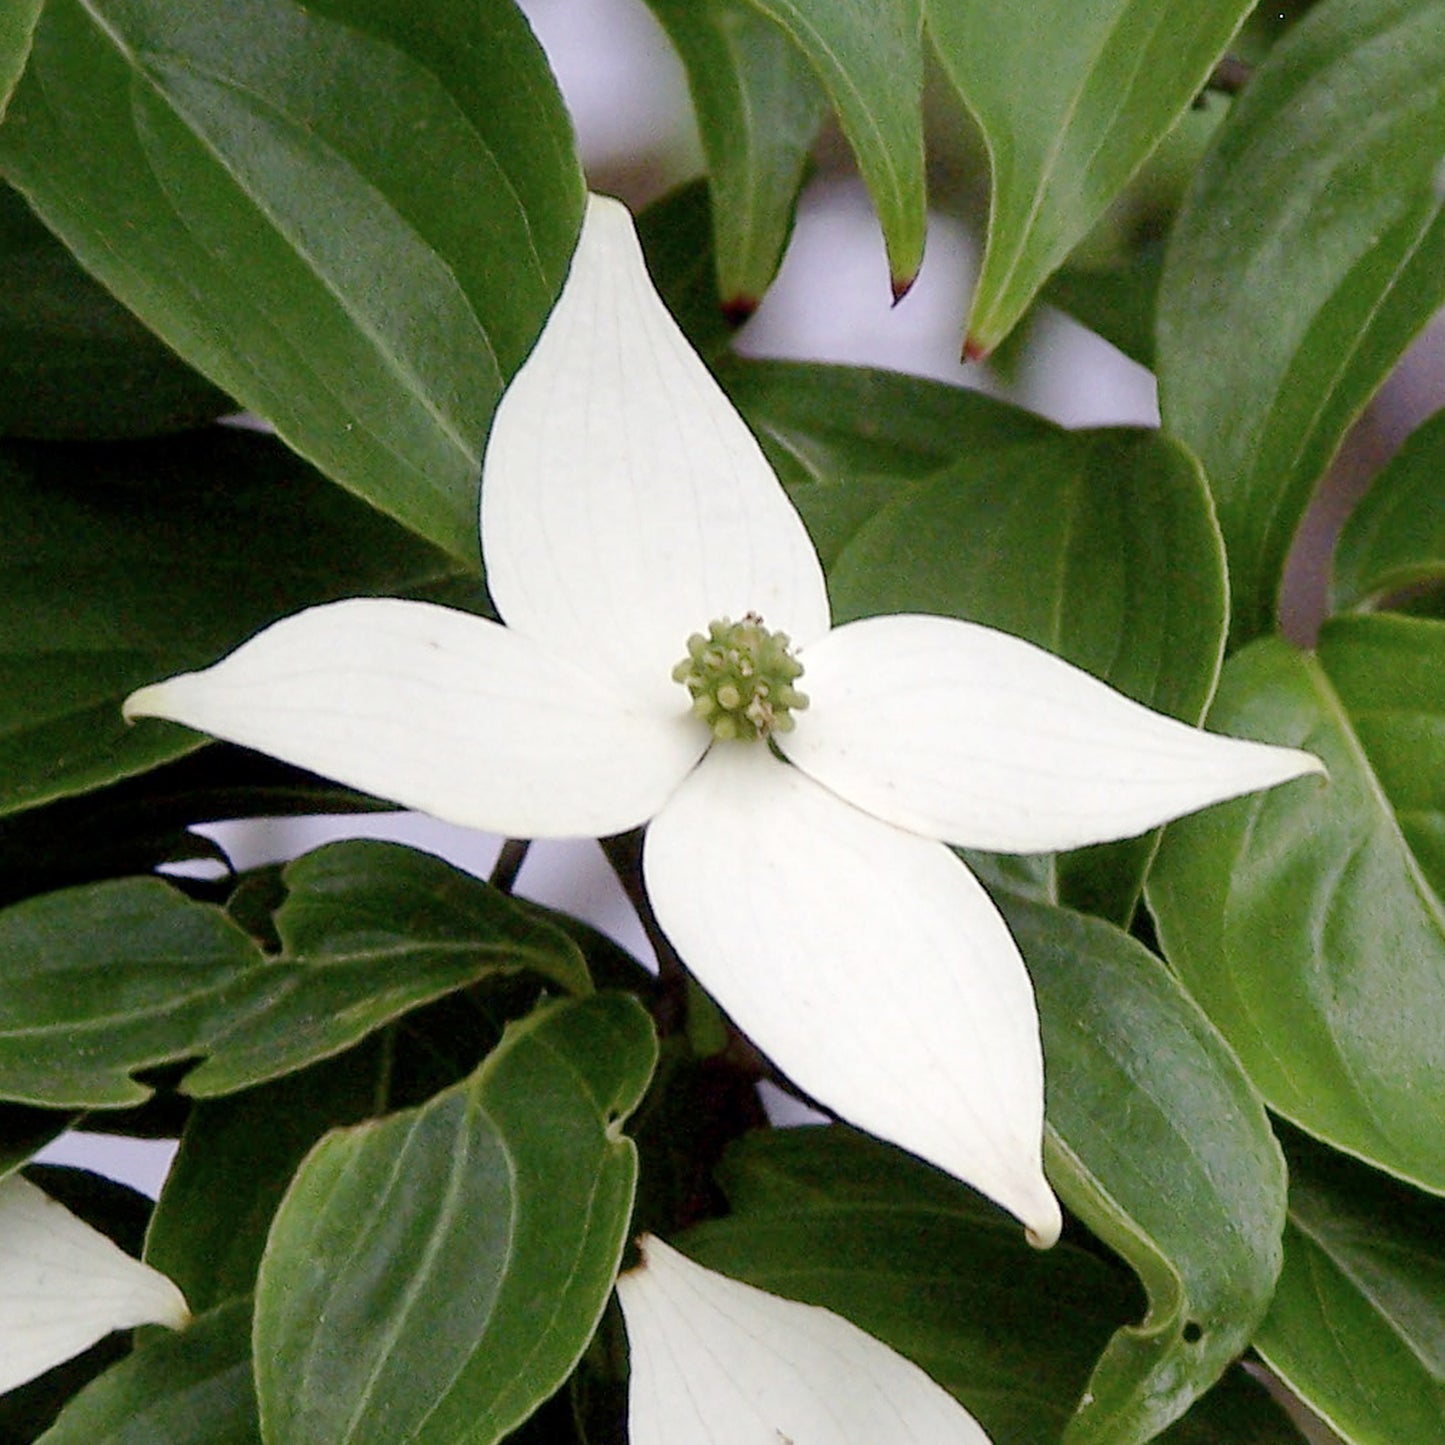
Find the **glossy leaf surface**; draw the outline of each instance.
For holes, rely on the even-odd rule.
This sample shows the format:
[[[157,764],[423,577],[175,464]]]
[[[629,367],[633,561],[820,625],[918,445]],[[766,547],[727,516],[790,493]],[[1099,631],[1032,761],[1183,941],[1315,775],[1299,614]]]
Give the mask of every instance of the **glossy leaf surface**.
[[[189,1445],[260,1445],[251,1363],[251,1300],[244,1296],[198,1317],[181,1334],[153,1334],[140,1349],[115,1365],[74,1398],[36,1444],[49,1445]]]
[[[1439,484],[1445,472],[1445,411],[1420,426],[1372,482],[1369,490],[1347,520],[1336,547],[1331,597],[1336,609],[1371,607],[1399,594],[1438,586],[1445,578],[1445,489]]]
[[[1164,425],[1195,449],[1211,482],[1229,552],[1234,634],[1241,642],[1261,633],[1272,620],[1285,555],[1307,501],[1347,427],[1445,296],[1445,227],[1437,178],[1445,144],[1445,12],[1435,0],[1361,0],[1319,5],[1276,47],[1216,134],[1171,237],[1159,301],[1158,357]]]
[[[1158,960],[1130,937],[1099,919],[1003,898],[1005,913],[1035,981],[1045,1048],[1049,1137],[1045,1156],[1051,1179],[1066,1205],[1135,1269],[1150,1298],[1145,1318],[1116,1332],[1102,1356],[1063,1438],[1071,1445],[1146,1441],[1186,1411],[1244,1348],[1269,1302],[1279,1268],[1285,1197],[1284,1166],[1260,1101],[1218,1032]]]
[[[1061,0],[1021,7],[1004,0],[927,0],[928,27],[944,69],[980,125],[990,154],[991,202],[987,247],[968,324],[968,353],[986,355],[1010,332],[1049,275],[1058,268],[1198,93],[1251,5],[1244,0]]]
[[[776,274],[789,234],[794,203],[802,183],[812,144],[826,114],[826,99],[801,51],[781,28],[744,0],[648,0],[648,5],[669,36],[686,70],[708,166],[716,242],[717,290],[724,310],[739,319],[751,313]]]
[[[856,158],[884,231],[894,292],[899,295],[911,285],[922,259],[926,218],[926,189],[922,116],[923,62],[921,39],[923,0],[748,0],[786,31],[799,51],[807,57],[826,92]]]
[[[646,1088],[657,1052],[651,1026],[641,1006],[627,996],[602,994],[581,1002],[544,1006],[511,1030],[473,1076],[417,1109],[329,1136],[309,1155],[276,1216],[256,1294],[257,1375],[265,1440],[275,1445],[408,1440],[420,1445],[491,1445],[519,1423],[566,1380],[596,1326],[616,1274],[630,1215],[636,1172],[635,1152],[618,1128]]]
[[[1445,1140],[1437,1124],[1445,1105],[1445,1041],[1437,1022],[1445,1013],[1445,806],[1441,719],[1445,716],[1445,623],[1384,615],[1327,622],[1315,654],[1299,653],[1280,640],[1262,640],[1230,661],[1210,717],[1212,725],[1245,735],[1304,745],[1327,763],[1330,779],[1299,781],[1170,825],[1149,881],[1148,895],[1167,957],[1235,1049],[1269,1105],[1318,1137],[1436,1192],[1445,1192]]]
[[[1445,1206],[1317,1145],[1291,1150],[1290,1226],[1285,1237],[1285,1266],[1272,1307],[1255,1343],[1272,1368],[1352,1445],[1393,1445],[1402,1441],[1435,1439],[1445,1430]]]
[[[242,6],[218,0],[56,0],[45,8],[29,65],[0,136],[0,168],[92,272],[192,364],[274,427],[327,474],[458,558],[476,565],[476,475],[488,418],[504,383],[526,354],[562,281],[584,198],[566,118],[541,52],[509,0],[439,0],[401,8],[379,0],[261,0]]]
[[[237,409],[235,402],[183,363],[92,278],[32,214],[16,191],[0,184],[0,435],[35,438],[102,438],[157,435],[196,426]]]
[[[193,902],[157,879],[122,880],[45,895],[0,913],[0,958],[5,962],[1,1015],[11,1023],[0,1032],[0,1088],[13,1100],[112,1109],[144,1101],[151,1091],[132,1075],[160,1063],[206,1055],[183,1086],[200,1097],[232,1092],[336,1053],[404,1011],[494,971],[529,968],[580,992],[589,986],[576,946],[502,895],[430,856],[391,844],[349,841],[322,848],[286,867],[288,895],[273,918],[281,952],[270,956],[217,908]]]
[[[187,667],[208,663],[280,614],[348,593],[399,589],[442,577],[455,570],[445,557],[333,488],[272,439],[251,433],[220,430],[112,450],[53,445],[9,445],[0,450],[0,596],[0,812],[8,812],[106,784],[193,751],[204,741],[192,732],[156,724],[131,728],[121,719],[120,702],[135,687]]]

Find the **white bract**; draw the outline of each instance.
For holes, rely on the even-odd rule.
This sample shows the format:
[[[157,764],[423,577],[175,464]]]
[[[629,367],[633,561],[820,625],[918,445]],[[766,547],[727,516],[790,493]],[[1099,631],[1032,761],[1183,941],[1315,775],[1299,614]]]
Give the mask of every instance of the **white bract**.
[[[1034,646],[985,628],[939,617],[881,616],[832,629],[822,569],[804,528],[753,437],[672,321],[649,282],[628,213],[616,202],[594,197],[560,302],[497,411],[484,465],[480,529],[490,591],[506,626],[424,603],[370,598],[315,608],[274,624],[214,667],[140,690],[126,713],[171,718],[451,821],[521,837],[604,836],[648,824],[642,869],[657,919],[689,969],[745,1033],[802,1089],[839,1115],[966,1180],[1021,1218],[1038,1244],[1057,1238],[1061,1214],[1041,1169],[1043,1066],[1031,985],[1013,940],[983,889],[945,843],[1034,853],[1127,836],[1207,804],[1320,769],[1300,752],[1214,736],[1153,713]],[[767,730],[785,675],[764,700],[727,697],[717,667],[746,679],[747,661],[701,638],[715,621],[761,618],[765,647],[797,659],[809,705],[764,738],[719,740],[716,709],[704,720],[674,669],[699,663],[723,705]]]
[[[618,1278],[617,1291],[626,1321],[630,1356],[629,1445],[977,1445],[989,1445],[989,1437],[965,1410],[924,1371],[854,1325],[827,1310],[778,1297],[702,1267],[654,1237],[639,1240],[644,1264]]]
[[[88,1348],[112,1331],[152,1323],[180,1329],[190,1320],[186,1302],[170,1279],[132,1257],[28,1181],[13,1174],[0,1181],[0,1393],[13,1389]]]

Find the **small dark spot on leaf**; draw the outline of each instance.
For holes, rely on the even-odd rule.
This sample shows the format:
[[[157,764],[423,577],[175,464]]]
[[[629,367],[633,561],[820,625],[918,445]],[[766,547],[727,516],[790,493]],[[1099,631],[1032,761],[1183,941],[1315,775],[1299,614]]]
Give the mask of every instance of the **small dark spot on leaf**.
[[[1185,1323],[1182,1332],[1182,1340],[1189,1345],[1197,1343],[1202,1339],[1204,1331],[1198,1321],[1190,1320]]]

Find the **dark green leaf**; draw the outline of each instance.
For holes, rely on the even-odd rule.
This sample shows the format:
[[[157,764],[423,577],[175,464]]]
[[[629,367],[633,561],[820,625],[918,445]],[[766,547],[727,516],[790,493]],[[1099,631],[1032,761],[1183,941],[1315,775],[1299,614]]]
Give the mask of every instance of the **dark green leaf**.
[[[921,37],[923,0],[748,0],[751,5],[778,24],[810,62],[829,99],[856,158],[883,228],[895,295],[911,286],[922,258],[926,223],[926,189],[922,108],[923,66]]]
[[[46,895],[0,912],[0,1095],[60,1107],[120,1108],[144,1100],[151,1091],[132,1075],[162,1063],[206,1056],[184,1081],[187,1092],[203,1097],[239,1090],[336,1054],[403,1012],[490,974],[526,968],[579,993],[591,986],[576,945],[496,891],[431,856],[393,844],[356,841],[323,847],[289,865],[282,874],[288,891],[273,921],[282,951],[270,958],[228,916],[153,879],[123,880]]]
[[[77,1117],[74,1113],[39,1109],[22,1105],[0,1104],[0,1176],[7,1175],[28,1162],[30,1158],[73,1125]]]
[[[0,435],[36,438],[92,438],[141,437],[183,430],[237,409],[236,403],[184,364],[82,269],[31,213],[16,191],[0,183]]]
[[[728,361],[718,366],[721,381],[760,439],[803,516],[825,566],[831,568],[843,546],[872,514],[898,494],[901,483],[921,479],[975,452],[1056,435],[1056,428],[1033,414],[968,389],[886,371],[807,363]]]
[[[968,324],[968,354],[984,355],[993,350],[1018,321],[1047,277],[1062,263],[1196,96],[1251,5],[1246,0],[1074,0],[1021,7],[1010,0],[927,0],[927,24],[945,71],[981,126],[990,156],[992,195],[987,246]]]
[[[711,213],[706,180],[699,179],[679,187],[641,212],[637,218],[637,229],[651,278],[667,307],[695,350],[711,363],[730,345],[733,331],[719,304]]]
[[[327,474],[474,568],[477,556],[476,500],[482,440],[502,385],[524,358],[562,282],[584,197],[564,110],[541,52],[511,0],[435,0],[399,6],[388,0],[252,0],[49,0],[0,139],[0,167],[83,263],[186,359],[260,416]]]
[[[803,56],[784,31],[743,0],[648,0],[648,5],[669,36],[684,63],[707,161],[716,239],[717,281],[725,312],[739,319],[751,313],[776,274],[791,227],[793,210],[813,142],[826,113],[826,101]]]
[[[201,1101],[192,1111],[146,1235],[145,1260],[180,1286],[192,1311],[198,1314],[234,1297],[251,1294],[272,1217],[305,1154],[328,1129],[366,1119],[386,1106],[385,1078],[396,1044],[384,1034],[373,1036],[354,1049],[278,1081],[222,1099]]]
[[[1245,641],[1270,627],[1285,557],[1302,512],[1348,426],[1417,332],[1445,299],[1445,226],[1437,180],[1445,145],[1445,9],[1435,0],[1332,0],[1315,8],[1272,52],[1216,135],[1170,241],[1159,301],[1159,367],[1164,425],[1195,449],[1211,482],[1229,552],[1235,638]]]
[[[1332,600],[1337,609],[1367,607],[1415,589],[1438,588],[1445,579],[1445,489],[1440,482],[1445,473],[1445,412],[1441,412],[1414,432],[1390,463],[1374,478],[1368,492],[1347,521],[1339,539],[1334,561]]]
[[[24,69],[29,53],[33,34],[44,0],[11,0],[4,11],[0,11],[0,121],[4,118],[10,96]]]
[[[699,1262],[775,1293],[832,1309],[915,1361],[975,1414],[997,1445],[1026,1445],[1057,1438],[1110,1332],[1138,1307],[1130,1283],[1099,1260],[1065,1242],[1046,1254],[1028,1248],[1016,1224],[954,1180],[889,1146],[841,1127],[769,1131],[749,1136],[731,1150],[720,1177],[733,1210],[729,1217],[694,1228],[677,1241]]]
[[[217,427],[185,438],[110,447],[13,443],[0,448],[0,596],[0,814],[94,788],[191,752],[204,740],[185,729],[149,722],[133,728],[123,722],[119,704],[132,689],[177,671],[208,664],[278,616],[340,596],[400,590],[455,570],[445,557],[329,485],[272,438]]]
[[[1233,1046],[1269,1105],[1311,1133],[1426,1188],[1445,1193],[1445,1031],[1445,791],[1445,623],[1383,615],[1327,622],[1315,654],[1300,653],[1279,640],[1263,639],[1230,660],[1209,720],[1219,730],[1308,748],[1328,765],[1330,778],[1300,780],[1171,824],[1148,882],[1148,896],[1169,961]]]
[[[1406,1188],[1319,1146],[1291,1149],[1290,1227],[1285,1236],[1285,1265],[1276,1299],[1255,1343],[1275,1371],[1351,1445],[1396,1445],[1445,1437],[1445,1204]]]
[[[1065,1203],[1135,1268],[1149,1296],[1146,1318],[1114,1334],[1063,1437],[1072,1445],[1123,1445],[1150,1440],[1204,1393],[1248,1343],[1268,1304],[1278,1272],[1285,1203],[1283,1162],[1259,1099],[1220,1035],[1160,962],[1132,938],[1101,920],[1006,898],[1000,900],[1035,982],[1044,1044],[1049,1130],[1046,1153],[1050,1177]]]
[[[417,1110],[330,1135],[311,1153],[280,1207],[262,1264],[257,1297],[257,1372],[265,1438],[274,1445],[413,1441],[417,1445],[491,1445],[522,1421],[566,1380],[591,1337],[609,1295],[625,1240],[636,1176],[635,1151],[618,1126],[642,1097],[657,1050],[646,1012],[629,996],[603,993],[587,1000],[546,1006],[509,1029],[496,1050],[472,1077]]]
[[[1163,264],[1163,248],[1156,243],[1139,247],[1125,264],[1105,269],[1081,268],[1067,265],[1053,274],[1041,293],[1041,299],[1064,310],[1142,366],[1154,368],[1156,301]]]
[[[1282,1408],[1257,1379],[1237,1365],[1178,1422],[1158,1437],[1163,1445],[1305,1445],[1305,1439]]]
[[[1216,677],[1225,626],[1225,591],[1221,548],[1203,481],[1189,456],[1155,433],[1119,429],[1093,432],[1054,432],[1045,442],[971,451],[966,460],[900,494],[857,530],[830,567],[830,591],[836,620],[887,612],[928,612],[959,617],[999,628],[1047,648],[1150,707],[1193,723],[1201,718]],[[1154,841],[1153,835],[1063,857],[1052,890],[1055,896],[1126,922],[1132,911]]]
[[[142,1347],[97,1378],[67,1406],[36,1445],[196,1445],[260,1445],[255,1398],[251,1377],[250,1300],[243,1297],[196,1318],[182,1333],[153,1332]]]

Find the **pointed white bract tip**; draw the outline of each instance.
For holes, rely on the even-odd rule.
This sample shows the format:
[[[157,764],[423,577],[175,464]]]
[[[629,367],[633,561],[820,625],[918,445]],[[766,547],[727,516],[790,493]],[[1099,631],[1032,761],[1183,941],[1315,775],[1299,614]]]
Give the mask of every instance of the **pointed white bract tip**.
[[[654,1237],[639,1240],[644,1265],[619,1278],[617,1288],[627,1327],[631,1359],[629,1438],[633,1445],[933,1445],[989,1445],[988,1436],[966,1410],[921,1369],[851,1323],[825,1309],[786,1300],[702,1267]]]
[[[0,1393],[16,1388],[84,1350],[113,1331],[150,1323],[180,1329],[191,1319],[183,1295],[167,1277],[134,1258],[25,1179],[13,1175],[0,1182]]]
[[[1062,1213],[1056,1197],[1047,1184],[1041,1181],[1041,1191],[1027,1213],[1019,1215],[1025,1225],[1025,1232],[1028,1243],[1035,1248],[1043,1250],[1053,1247],[1059,1241],[1063,1224]]]

